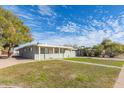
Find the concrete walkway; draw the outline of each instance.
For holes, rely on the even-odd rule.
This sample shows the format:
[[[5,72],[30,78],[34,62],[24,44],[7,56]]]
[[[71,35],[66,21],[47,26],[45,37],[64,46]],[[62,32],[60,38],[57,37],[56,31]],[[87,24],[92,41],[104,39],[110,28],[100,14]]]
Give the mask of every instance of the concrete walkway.
[[[18,64],[26,63],[30,62],[34,62],[34,60],[29,59],[15,58],[8,58],[6,59],[0,59],[0,69],[10,66]]]
[[[114,88],[124,88],[124,66],[123,66],[118,78],[115,84]]]
[[[93,63],[86,62],[74,61],[68,60],[64,60],[64,61],[76,63],[85,64],[98,66],[105,67],[114,68],[121,69],[121,67],[108,65],[101,64]]]
[[[107,60],[120,61],[124,61],[124,58],[108,58],[96,57],[76,57],[79,58],[89,58],[102,60]]]

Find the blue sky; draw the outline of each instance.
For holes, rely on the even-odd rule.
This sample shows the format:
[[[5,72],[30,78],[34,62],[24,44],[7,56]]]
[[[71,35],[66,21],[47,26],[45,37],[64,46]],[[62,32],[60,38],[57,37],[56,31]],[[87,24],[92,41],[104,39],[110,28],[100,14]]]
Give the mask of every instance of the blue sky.
[[[33,42],[39,42],[43,43],[59,45],[68,44],[74,45],[75,44],[82,46],[91,46],[97,44],[99,44],[103,39],[108,38],[116,42],[119,42],[124,44],[124,6],[90,6],[92,5],[86,6],[82,5],[82,6],[77,5],[69,6],[36,6],[32,5],[34,6],[1,6],[4,8],[10,10],[16,15],[18,16],[24,21],[25,25],[29,26],[34,40]]]

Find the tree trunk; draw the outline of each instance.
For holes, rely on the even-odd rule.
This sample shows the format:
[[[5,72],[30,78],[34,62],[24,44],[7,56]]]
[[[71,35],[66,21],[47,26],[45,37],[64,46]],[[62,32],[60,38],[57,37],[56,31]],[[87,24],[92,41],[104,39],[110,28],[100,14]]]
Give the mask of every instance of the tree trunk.
[[[12,57],[11,48],[12,47],[9,47],[8,52],[8,58]]]

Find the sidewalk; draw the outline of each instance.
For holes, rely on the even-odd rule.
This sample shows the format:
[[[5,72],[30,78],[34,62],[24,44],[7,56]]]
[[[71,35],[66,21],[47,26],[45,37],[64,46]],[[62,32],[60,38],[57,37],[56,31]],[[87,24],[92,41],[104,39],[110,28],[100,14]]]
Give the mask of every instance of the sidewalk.
[[[115,84],[114,88],[124,88],[124,66],[123,66],[118,78]]]
[[[109,60],[120,61],[124,61],[124,58],[108,58],[96,57],[76,57],[79,58],[89,58],[102,60]]]
[[[92,65],[105,67],[116,68],[121,69],[123,67],[114,66],[101,64],[93,63],[86,62],[74,61],[68,60],[64,60],[64,61],[76,63],[85,64]]]

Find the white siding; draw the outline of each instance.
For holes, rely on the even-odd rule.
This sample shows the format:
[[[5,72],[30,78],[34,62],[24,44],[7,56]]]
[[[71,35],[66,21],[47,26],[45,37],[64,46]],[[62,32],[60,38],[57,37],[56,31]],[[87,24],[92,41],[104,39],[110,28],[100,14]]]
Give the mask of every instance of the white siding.
[[[76,55],[75,51],[70,51],[72,50],[65,49],[65,52],[63,53],[58,53],[60,52],[55,53],[55,50],[53,53],[52,48],[49,48],[49,53],[45,54],[44,53],[42,50],[40,55],[39,53],[38,55],[38,47],[36,46],[29,46],[31,47],[26,47],[19,50],[19,55],[26,58],[29,58],[37,60],[42,60],[55,59],[64,58],[75,57]]]
[[[67,51],[63,54],[64,53],[58,54],[59,53],[55,54],[42,54],[38,55],[40,54],[35,54],[35,58],[33,59],[38,60],[43,60],[54,59],[67,58],[71,57],[75,57],[75,51],[69,52],[71,51]]]
[[[36,46],[29,46],[31,47],[26,47],[19,50],[19,54],[21,57],[34,59],[34,53],[35,55],[38,51]]]

